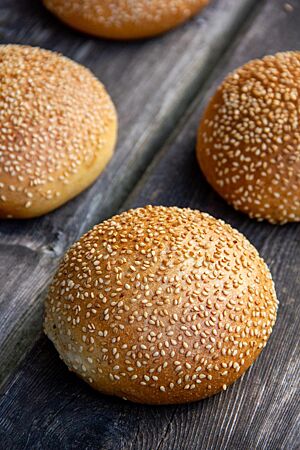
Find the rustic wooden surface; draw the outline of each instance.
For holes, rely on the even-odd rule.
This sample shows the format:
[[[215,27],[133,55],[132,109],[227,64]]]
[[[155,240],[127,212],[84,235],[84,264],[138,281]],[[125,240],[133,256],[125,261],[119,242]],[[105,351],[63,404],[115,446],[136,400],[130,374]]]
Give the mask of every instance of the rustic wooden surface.
[[[184,26],[159,38],[135,43],[119,43],[90,38],[65,27],[43,8],[41,0],[0,0],[0,39],[3,43],[12,42],[35,45],[57,50],[89,67],[104,82],[117,106],[120,126],[119,141],[115,157],[93,187],[61,209],[40,219],[21,222],[0,222],[0,362],[0,385],[12,370],[34,340],[41,327],[42,305],[46,289],[61,256],[69,245],[91,226],[116,212],[155,154],[160,149],[220,56],[228,46],[231,39],[254,6],[259,6],[260,0],[213,0],[210,6],[198,17]]]
[[[121,161],[129,150],[148,154],[138,168],[133,167],[128,184],[127,193],[153,155],[160,150],[121,209],[149,204],[178,205],[201,209],[224,219],[242,231],[257,247],[271,268],[280,302],[278,320],[269,343],[256,363],[238,382],[225,392],[208,400],[184,406],[152,407],[136,405],[95,393],[67,370],[46,338],[41,337],[30,354],[2,390],[0,405],[0,447],[8,449],[160,449],[214,449],[247,450],[251,449],[294,450],[300,448],[299,356],[300,278],[300,224],[292,224],[281,227],[248,220],[246,216],[236,212],[217,196],[207,184],[199,171],[194,154],[196,129],[201,112],[216,85],[228,71],[251,58],[278,51],[299,48],[300,36],[300,6],[297,0],[289,1],[295,10],[288,13],[282,0],[251,2],[256,6],[244,27],[229,46],[224,42],[218,45],[218,56],[223,56],[212,72],[213,65],[210,61],[208,70],[199,64],[193,76],[197,81],[187,83],[181,94],[179,113],[174,113],[175,100],[169,107],[172,121],[163,131],[149,130],[150,145],[140,141],[135,151],[121,143],[119,149]],[[100,194],[109,181],[115,183],[122,166],[129,170],[124,160],[116,171],[109,167],[104,177],[88,192],[61,210],[40,220],[25,223],[21,234],[18,224],[1,224],[1,254],[13,255],[5,276],[8,280],[0,308],[11,311],[7,306],[7,295],[11,302],[23,300],[22,312],[12,316],[15,330],[26,314],[32,315],[32,321],[26,319],[24,329],[18,338],[28,333],[33,336],[28,327],[34,320],[39,327],[38,313],[44,290],[62,252],[89,224],[112,212],[126,196],[119,196],[112,208],[100,206],[104,197],[94,199],[96,193]],[[151,46],[160,45],[167,46],[166,55],[172,50],[176,53],[177,39],[189,31],[189,26],[163,38],[165,43],[159,44],[155,41],[135,45],[134,56],[141,46],[150,46],[148,57],[151,62]],[[163,80],[167,72],[155,79],[149,99],[149,112],[143,123],[143,129],[148,129],[160,109],[152,104],[151,96],[157,89],[157,79]],[[124,108],[123,116],[128,128],[121,132],[128,146],[132,137],[127,137],[140,119],[139,110],[130,120]],[[218,0],[203,17],[215,18],[224,5],[226,0]],[[227,37],[238,29],[236,18],[231,18],[232,22],[228,23]],[[119,91],[119,109],[126,100],[130,104],[130,94]],[[206,19],[189,24],[200,32]],[[176,93],[173,80],[166,91],[171,97]],[[121,57],[128,58],[127,48],[120,46]],[[231,2],[231,16],[241,2]],[[196,91],[198,95],[184,114],[185,109]],[[15,354],[11,344],[3,353],[8,362],[7,350]],[[113,45],[95,41],[88,41],[97,46]],[[172,124],[179,119],[178,124],[169,138]],[[122,84],[131,90],[135,86],[135,82]],[[23,261],[17,269],[11,269],[21,257]],[[2,332],[9,338],[6,328],[0,324]],[[249,11],[250,1],[242,10]],[[82,220],[92,210],[89,220]],[[70,32],[63,39],[70,39]],[[224,55],[221,47],[228,50]],[[203,73],[197,78],[196,71]],[[181,56],[177,54],[174,64]],[[175,70],[171,63],[169,71]]]

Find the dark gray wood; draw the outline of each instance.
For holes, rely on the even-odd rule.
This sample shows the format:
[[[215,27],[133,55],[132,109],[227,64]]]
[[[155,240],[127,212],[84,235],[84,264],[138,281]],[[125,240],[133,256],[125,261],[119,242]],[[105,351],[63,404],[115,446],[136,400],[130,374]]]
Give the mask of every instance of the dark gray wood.
[[[294,5],[294,13],[286,13],[283,0],[269,0],[264,4],[261,12],[251,27],[233,43],[234,51],[226,54],[217,69],[182,120],[181,124],[151,165],[124,207],[134,207],[150,203],[197,208],[222,218],[241,230],[258,248],[270,267],[275,281],[280,304],[278,319],[272,336],[262,355],[250,370],[226,392],[204,401],[184,406],[150,407],[132,404],[96,393],[70,373],[60,361],[52,345],[43,337],[5,388],[0,403],[0,441],[3,448],[24,449],[133,449],[186,450],[200,449],[261,450],[295,450],[300,448],[299,358],[300,350],[299,338],[300,296],[300,224],[292,224],[281,227],[249,220],[245,215],[237,213],[215,194],[205,181],[198,168],[194,153],[196,129],[201,112],[216,83],[231,69],[251,58],[279,50],[297,48],[300,35],[300,6],[297,0],[288,2]]]
[[[0,222],[0,354],[0,383],[15,366],[34,340],[41,325],[42,301],[49,282],[61,256],[69,245],[93,224],[113,214],[122,203],[148,164],[171,132],[199,88],[242,22],[254,5],[259,6],[260,0],[213,0],[210,6],[201,15],[182,27],[157,39],[130,43],[120,43],[91,38],[71,30],[61,24],[44,9],[41,0],[0,0],[0,39],[2,43],[12,42],[35,45],[57,50],[87,66],[105,83],[118,109],[120,127],[118,147],[115,156],[104,173],[90,189],[62,208],[40,219],[21,222]]]

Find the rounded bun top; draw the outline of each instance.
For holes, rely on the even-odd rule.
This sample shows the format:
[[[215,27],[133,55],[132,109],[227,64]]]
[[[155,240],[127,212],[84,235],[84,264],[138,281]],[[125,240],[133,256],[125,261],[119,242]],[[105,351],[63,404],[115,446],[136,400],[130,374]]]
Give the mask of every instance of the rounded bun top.
[[[200,124],[198,135],[197,155],[202,169],[208,180],[217,191],[221,195],[237,209],[247,213],[252,217],[281,223],[300,220],[300,143],[299,120],[300,76],[300,52],[286,52],[251,61],[228,76],[216,92],[209,105]]]
[[[0,217],[32,217],[50,211],[71,198],[90,184],[103,168],[111,156],[116,137],[116,116],[113,104],[101,83],[85,68],[66,58],[52,52],[37,48],[13,45],[0,46]]]
[[[116,39],[132,39],[148,37],[162,33],[176,26],[190,18],[209,2],[209,0],[108,0],[84,0],[80,1],[68,0],[44,0],[45,6],[62,20],[71,26],[81,31],[89,33],[98,36]]]
[[[241,234],[223,222],[201,212],[185,209],[150,206],[126,212],[96,226],[71,247],[63,260],[51,286],[46,304],[45,330],[67,365],[95,388],[105,393],[124,397],[137,402],[162,404],[187,402],[203,398],[224,389],[241,375],[255,359],[265,345],[275,322],[277,302],[271,275],[255,249]]]

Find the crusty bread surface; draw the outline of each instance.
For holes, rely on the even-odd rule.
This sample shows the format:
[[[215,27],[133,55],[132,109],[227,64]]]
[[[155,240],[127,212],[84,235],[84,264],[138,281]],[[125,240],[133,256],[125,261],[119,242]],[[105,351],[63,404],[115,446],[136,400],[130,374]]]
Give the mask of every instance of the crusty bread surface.
[[[77,30],[97,36],[113,39],[134,39],[150,37],[163,33],[189,19],[202,9],[210,0],[100,0],[84,0],[80,1],[68,0],[44,0],[44,3],[47,8],[64,22]]]
[[[251,61],[227,76],[212,98],[200,123],[198,134],[197,155],[202,170],[208,181],[219,194],[238,210],[248,214],[252,218],[281,224],[300,220],[300,143],[299,120],[300,72],[300,52],[286,52]]]
[[[0,138],[0,218],[27,218],[39,216],[53,210],[68,201],[89,186],[103,170],[112,155],[116,140],[117,126],[117,119],[114,106],[103,86],[86,68],[64,57],[49,51],[31,47],[14,45],[2,45],[0,49],[0,101],[1,105]]]
[[[276,319],[277,300],[270,272],[256,250],[244,236],[223,222],[203,213],[187,209],[148,206],[123,213],[96,226],[71,247],[65,256],[51,285],[46,303],[45,330],[68,367],[94,388],[104,393],[119,396],[135,402],[154,404],[185,403],[205,398],[225,389],[242,375],[258,356],[266,344]]]

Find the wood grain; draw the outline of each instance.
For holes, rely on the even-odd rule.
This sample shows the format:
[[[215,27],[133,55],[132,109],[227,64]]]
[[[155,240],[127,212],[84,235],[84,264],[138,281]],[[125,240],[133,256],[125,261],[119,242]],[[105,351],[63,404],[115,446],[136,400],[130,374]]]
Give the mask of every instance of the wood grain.
[[[14,367],[34,340],[41,325],[42,301],[49,282],[61,256],[69,245],[93,224],[111,215],[117,210],[184,112],[213,66],[252,7],[259,4],[259,0],[213,0],[210,6],[199,16],[184,26],[157,39],[131,43],[120,43],[91,38],[66,28],[43,8],[41,0],[0,0],[0,38],[3,43],[12,42],[37,45],[59,51],[87,66],[105,83],[118,109],[120,127],[118,148],[115,156],[104,173],[90,189],[55,212],[40,219],[20,222],[0,222],[0,282],[2,287],[0,295],[0,384]]]
[[[103,449],[213,450],[217,449],[242,450],[297,450],[300,446],[299,360],[300,348],[299,340],[300,290],[300,224],[292,224],[281,227],[249,220],[245,215],[237,213],[215,194],[205,181],[198,168],[194,154],[196,130],[201,112],[216,84],[230,70],[251,58],[281,50],[297,48],[299,40],[300,18],[300,6],[297,0],[288,2],[294,6],[294,13],[286,13],[283,0],[265,2],[254,23],[243,32],[233,44],[233,51],[228,52],[182,119],[181,123],[149,168],[123,208],[140,206],[148,203],[197,208],[224,219],[242,231],[257,247],[270,266],[275,281],[280,304],[278,319],[272,336],[262,355],[249,371],[227,391],[210,399],[184,406],[150,407],[132,404],[95,393],[86,385],[69,373],[46,338],[41,338],[4,390],[0,402],[0,441],[3,448],[24,449]]]

